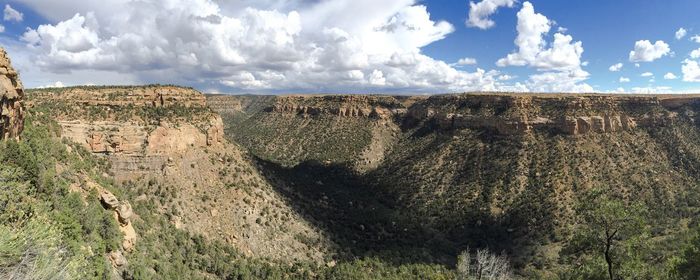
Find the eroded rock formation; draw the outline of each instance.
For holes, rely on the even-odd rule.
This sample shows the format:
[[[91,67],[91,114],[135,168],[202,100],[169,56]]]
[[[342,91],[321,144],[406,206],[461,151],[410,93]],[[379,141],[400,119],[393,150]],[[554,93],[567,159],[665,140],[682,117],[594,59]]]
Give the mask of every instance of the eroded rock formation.
[[[501,135],[519,135],[526,134],[538,129],[554,131],[569,135],[581,135],[593,133],[609,133],[634,130],[639,127],[667,126],[683,116],[678,112],[670,111],[685,108],[685,117],[691,118],[699,105],[700,97],[648,96],[570,95],[506,95],[466,94],[459,95],[434,96],[423,102],[417,103],[410,107],[404,117],[404,122],[410,126],[423,122],[433,121],[439,129],[445,130],[460,129],[476,129],[489,130]]]
[[[388,96],[344,95],[329,95],[327,96],[289,96],[277,97],[274,103],[267,111],[279,113],[297,115],[305,117],[320,115],[326,115],[342,117],[360,117],[387,120],[405,111],[402,105],[393,97]]]
[[[19,79],[18,74],[11,65],[11,62],[5,50],[0,47],[0,140],[5,139],[18,139],[23,129],[24,115],[23,99],[24,95],[22,83]]]
[[[80,104],[90,106],[133,106],[137,107],[142,106],[165,107],[179,106],[186,107],[202,107],[206,106],[206,101],[204,96],[199,92],[194,89],[174,86],[147,85],[149,86],[130,86],[118,87],[120,86],[108,87],[94,86],[63,88],[55,88],[36,90],[33,94],[35,99],[40,99],[44,101],[56,100],[59,101],[71,100],[74,104]]]

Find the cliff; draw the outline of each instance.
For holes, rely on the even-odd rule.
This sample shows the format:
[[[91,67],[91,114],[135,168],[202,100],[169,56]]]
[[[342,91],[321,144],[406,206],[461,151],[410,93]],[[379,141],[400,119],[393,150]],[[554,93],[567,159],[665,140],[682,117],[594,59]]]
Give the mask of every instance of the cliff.
[[[46,101],[54,100],[58,101],[71,100],[73,103],[90,106],[141,106],[164,107],[178,106],[189,107],[202,107],[206,106],[205,97],[200,93],[194,89],[175,86],[148,85],[144,86],[88,86],[61,88],[35,89],[33,93],[34,98]]]
[[[4,49],[0,48],[0,139],[7,139],[18,138],[22,131],[24,126],[24,113],[23,100],[24,94],[22,84],[19,79],[18,74],[14,69],[8,56]]]
[[[228,243],[247,255],[287,260],[294,259],[322,260],[322,253],[316,248],[309,250],[297,237],[320,239],[317,231],[300,218],[281,199],[238,147],[224,139],[223,119],[206,106],[204,95],[191,89],[171,86],[139,86],[135,87],[86,87],[59,89],[29,90],[27,96],[33,110],[40,114],[47,114],[59,123],[61,138],[80,144],[95,155],[109,161],[110,175],[124,189],[144,189],[143,197],[159,201],[157,213],[166,216],[175,227]],[[254,222],[255,226],[250,226],[251,221],[265,220],[265,225]],[[278,232],[281,227],[285,233]]]
[[[410,107],[405,115],[404,124],[411,126],[427,122],[435,124],[441,130],[464,129],[488,130],[500,135],[521,135],[530,133],[534,130],[547,131],[569,135],[579,135],[591,133],[609,133],[645,127],[665,126],[681,118],[695,121],[695,113],[700,107],[700,97],[692,96],[671,96],[575,95],[532,95],[528,94],[516,95],[494,94],[465,94],[463,95],[447,95],[431,97]]]
[[[271,112],[303,116],[303,117],[323,115],[329,115],[343,117],[359,117],[379,119],[389,119],[398,114],[403,113],[405,108],[398,98],[390,96],[340,95],[306,96],[301,95],[297,96],[290,95],[275,98],[274,103],[265,110]]]

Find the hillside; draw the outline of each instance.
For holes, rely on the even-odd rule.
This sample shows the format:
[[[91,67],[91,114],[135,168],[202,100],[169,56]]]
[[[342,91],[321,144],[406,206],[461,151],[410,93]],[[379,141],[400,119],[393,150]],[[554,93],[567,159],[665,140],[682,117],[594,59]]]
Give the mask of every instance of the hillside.
[[[647,211],[648,226],[638,229],[647,234],[650,253],[634,257],[653,261],[639,273],[660,277],[668,266],[689,229],[697,225],[700,178],[700,123],[696,118],[700,108],[700,98],[696,96],[642,96],[624,95],[462,94],[412,98],[385,96],[295,96],[261,97],[255,107],[241,107],[233,113],[220,108],[226,98],[235,103],[242,97],[217,97],[211,108],[221,113],[228,137],[250,150],[260,161],[268,176],[280,182],[278,187],[308,219],[331,234],[331,239],[347,249],[349,255],[373,255],[400,263],[421,262],[452,264],[459,252],[468,248],[486,248],[507,253],[519,274],[528,278],[579,277],[589,278],[596,273],[577,270],[575,264],[602,260],[576,251],[574,244],[584,226],[582,205],[591,204],[591,193],[602,192],[630,207],[639,202]],[[365,154],[380,155],[368,160]]]
[[[168,217],[174,226],[208,238],[228,243],[247,255],[289,261],[323,261],[323,247],[307,245],[301,241],[323,239],[319,233],[298,217],[272,189],[269,184],[247,160],[247,155],[236,146],[223,139],[223,124],[220,117],[206,107],[203,94],[191,89],[168,86],[145,86],[141,87],[95,87],[31,90],[27,91],[27,102],[33,111],[51,116],[61,128],[61,137],[79,144],[92,153],[109,161],[110,167],[109,173],[120,188],[131,189],[137,200],[154,200],[158,213]]]

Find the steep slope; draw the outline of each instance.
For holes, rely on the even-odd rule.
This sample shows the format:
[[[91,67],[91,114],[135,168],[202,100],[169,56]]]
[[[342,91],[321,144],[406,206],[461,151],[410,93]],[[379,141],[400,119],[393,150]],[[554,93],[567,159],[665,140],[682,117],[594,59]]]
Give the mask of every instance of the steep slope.
[[[272,159],[287,165],[294,165],[307,160],[332,163],[354,164],[357,170],[367,170],[379,163],[385,151],[391,149],[394,137],[398,132],[399,128],[393,120],[397,113],[405,111],[405,100],[387,96],[245,96],[232,98],[224,96],[208,96],[207,103],[215,110],[220,113],[225,120],[229,134],[234,141],[248,147],[257,155],[266,159]],[[232,106],[238,110],[232,111],[229,106]]]
[[[22,85],[17,73],[12,66],[9,58],[4,49],[0,48],[0,139],[18,138],[21,133],[23,128],[24,109],[22,101],[24,95]]]
[[[260,110],[240,113],[236,125],[226,125],[226,133],[261,158],[267,176],[278,182],[277,187],[291,199],[307,218],[328,231],[334,241],[349,251],[349,255],[376,255],[403,263],[422,262],[451,263],[462,249],[487,247],[510,255],[520,274],[536,278],[551,277],[573,267],[569,253],[561,250],[571,243],[581,215],[575,208],[590,190],[602,189],[628,203],[641,202],[649,209],[655,248],[667,248],[687,230],[687,225],[697,223],[700,179],[700,126],[696,117],[700,109],[700,96],[533,95],[465,94],[414,98],[382,97],[386,102],[366,102],[376,97],[309,96],[266,99],[268,106]],[[658,249],[653,257],[663,264],[674,250]],[[381,155],[374,164],[361,167],[367,154]],[[377,122],[391,128],[392,134],[374,133]],[[377,118],[377,108],[386,109],[388,118]],[[379,145],[368,136],[375,136],[390,145]],[[235,118],[222,111],[225,120]]]
[[[191,89],[168,86],[146,86],[142,87],[90,87],[32,90],[27,93],[30,106],[34,111],[49,115],[57,121],[61,128],[61,137],[81,145],[96,156],[101,156],[110,162],[110,174],[121,188],[130,189],[136,201],[156,201],[157,212],[167,217],[175,227],[231,244],[247,255],[285,261],[302,260],[319,262],[323,260],[324,248],[330,244],[321,234],[297,215],[248,161],[247,156],[236,146],[223,139],[223,124],[220,117],[205,106],[203,95]]]

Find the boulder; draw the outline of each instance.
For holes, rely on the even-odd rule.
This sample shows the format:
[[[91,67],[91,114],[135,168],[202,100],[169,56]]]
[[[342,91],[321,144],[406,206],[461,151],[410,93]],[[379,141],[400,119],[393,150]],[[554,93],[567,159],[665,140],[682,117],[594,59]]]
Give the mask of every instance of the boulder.
[[[133,215],[133,211],[132,207],[129,202],[124,202],[119,204],[119,207],[115,208],[118,215],[118,219],[121,224],[128,224],[130,220],[130,219]]]
[[[120,204],[117,198],[110,192],[106,190],[101,190],[100,195],[100,201],[109,209],[116,209]]]
[[[108,257],[113,267],[118,268],[126,266],[128,263],[122,252],[119,250],[115,250],[117,251],[111,251],[108,255]]]

